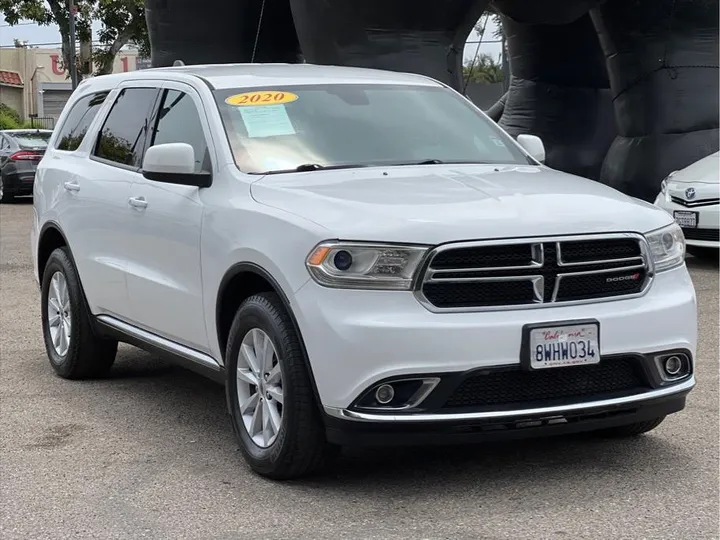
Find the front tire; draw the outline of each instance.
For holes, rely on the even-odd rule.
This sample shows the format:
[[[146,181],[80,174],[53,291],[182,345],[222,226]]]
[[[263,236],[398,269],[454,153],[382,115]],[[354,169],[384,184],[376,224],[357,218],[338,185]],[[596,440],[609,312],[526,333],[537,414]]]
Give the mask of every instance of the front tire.
[[[272,293],[263,293],[251,297],[244,301],[236,313],[230,332],[226,354],[228,383],[226,387],[229,407],[235,433],[245,460],[256,473],[277,480],[296,478],[310,474],[322,468],[335,453],[336,449],[327,443],[321,417],[315,401],[312,385],[305,361],[303,348],[293,324],[278,296]]]
[[[66,246],[52,251],[44,270],[41,289],[42,309],[42,324],[45,346],[51,366],[59,376],[68,379],[79,379],[106,375],[115,360],[118,342],[100,338],[94,334],[91,324],[91,316],[85,300],[79,278]]]

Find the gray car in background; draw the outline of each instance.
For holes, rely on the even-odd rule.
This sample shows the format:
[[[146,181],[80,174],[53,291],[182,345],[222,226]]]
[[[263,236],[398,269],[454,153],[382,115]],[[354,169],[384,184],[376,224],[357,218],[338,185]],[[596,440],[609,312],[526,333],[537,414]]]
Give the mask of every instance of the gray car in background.
[[[5,203],[13,202],[16,196],[32,196],[36,169],[45,152],[52,130],[35,129],[0,130],[0,202]]]

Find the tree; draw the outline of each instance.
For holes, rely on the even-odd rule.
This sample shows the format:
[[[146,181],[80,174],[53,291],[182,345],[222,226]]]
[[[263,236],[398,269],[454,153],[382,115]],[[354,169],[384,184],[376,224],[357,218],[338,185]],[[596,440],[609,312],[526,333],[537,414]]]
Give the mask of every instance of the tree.
[[[487,84],[497,83],[502,82],[504,78],[503,73],[502,66],[499,60],[495,60],[491,55],[485,53],[479,55],[472,61],[467,61],[463,68],[463,74],[464,80],[468,80],[472,82]]]
[[[107,74],[112,72],[115,57],[124,46],[128,44],[137,45],[140,56],[149,56],[150,48],[145,16],[144,4],[142,0],[98,0],[94,12],[95,18],[101,22],[103,26],[98,35],[99,41],[103,47],[93,54],[97,75]]]
[[[500,14],[489,8],[480,18],[477,22],[474,27],[475,32],[479,35],[480,39],[484,39],[484,34],[490,22],[495,26],[495,30],[493,33],[493,37],[497,39],[501,38],[503,33],[502,22]]]
[[[141,55],[149,55],[149,43],[145,19],[143,0],[74,0],[77,11],[75,19],[77,39],[81,42],[91,40],[92,21],[99,21],[102,26],[98,36],[100,47],[94,51],[92,60],[96,67],[96,74],[104,74],[111,73],[115,58],[124,45],[131,44],[138,46]],[[71,46],[69,32],[69,14],[66,0],[0,0],[0,11],[4,16],[7,23],[12,26],[23,20],[31,21],[41,25],[55,24],[59,27],[61,36],[63,65],[69,67]]]

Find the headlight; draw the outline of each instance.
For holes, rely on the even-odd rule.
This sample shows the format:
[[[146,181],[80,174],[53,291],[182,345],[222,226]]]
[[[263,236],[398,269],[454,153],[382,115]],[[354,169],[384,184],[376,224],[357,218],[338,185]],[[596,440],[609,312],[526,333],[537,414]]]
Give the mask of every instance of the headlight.
[[[668,182],[678,171],[673,171],[667,175],[663,180],[661,183],[661,192],[664,196],[665,195],[667,194]]]
[[[338,288],[396,290],[407,290],[411,288],[414,274],[428,248],[415,246],[354,243],[327,242],[317,246],[308,256],[306,264],[311,275],[321,285]]]
[[[648,242],[651,256],[653,260],[656,272],[667,270],[683,264],[685,256],[685,239],[681,229],[677,224],[672,224],[668,226],[648,233],[645,236]]]

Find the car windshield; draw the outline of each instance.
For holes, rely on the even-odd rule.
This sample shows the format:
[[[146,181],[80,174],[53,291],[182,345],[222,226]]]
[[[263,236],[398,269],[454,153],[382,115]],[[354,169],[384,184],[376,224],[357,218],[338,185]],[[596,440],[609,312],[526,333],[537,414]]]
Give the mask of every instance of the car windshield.
[[[18,144],[21,148],[32,148],[36,149],[40,148],[42,149],[46,148],[49,139],[52,134],[49,132],[18,132],[9,134]]]
[[[323,84],[308,86],[276,86],[258,89],[231,89],[215,90],[215,96],[237,165],[243,172],[259,174],[332,168],[397,165],[451,163],[515,164],[527,165],[535,163],[518,149],[506,134],[496,125],[473,108],[464,98],[445,88],[439,87],[401,85]]]

